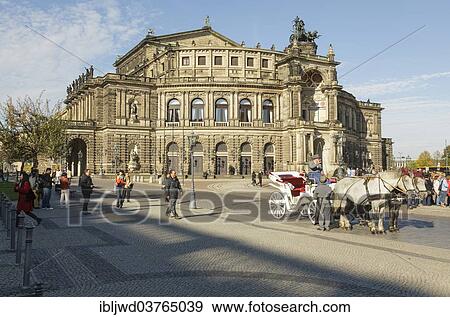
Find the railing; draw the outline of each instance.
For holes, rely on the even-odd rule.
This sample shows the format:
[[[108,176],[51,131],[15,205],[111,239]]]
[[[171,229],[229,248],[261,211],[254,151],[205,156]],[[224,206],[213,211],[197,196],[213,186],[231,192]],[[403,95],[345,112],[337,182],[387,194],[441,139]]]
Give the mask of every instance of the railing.
[[[264,127],[273,128],[275,127],[275,123],[264,123]]]
[[[192,127],[200,127],[204,126],[204,122],[202,121],[199,122],[195,121],[191,121],[190,124]]]
[[[240,127],[251,127],[253,126],[252,122],[240,122]]]
[[[215,126],[218,127],[227,127],[229,126],[229,122],[215,122]]]
[[[282,82],[281,80],[275,79],[248,78],[243,77],[176,77],[172,78],[158,78],[157,81],[158,84],[169,84],[174,83],[172,84],[182,83],[180,84],[187,83],[233,83],[266,84],[281,84]]]
[[[178,122],[166,122],[166,127],[179,127],[180,123]]]
[[[68,127],[70,128],[85,127],[92,128],[95,126],[95,122],[93,121],[81,121],[67,120],[66,122]]]

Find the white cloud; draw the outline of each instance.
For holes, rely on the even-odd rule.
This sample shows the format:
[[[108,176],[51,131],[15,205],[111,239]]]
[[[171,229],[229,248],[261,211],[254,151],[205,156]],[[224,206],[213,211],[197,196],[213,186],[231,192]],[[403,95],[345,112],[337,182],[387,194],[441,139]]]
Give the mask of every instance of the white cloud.
[[[419,113],[422,111],[429,111],[431,110],[435,112],[440,110],[444,110],[449,112],[450,106],[450,101],[431,98],[427,98],[423,96],[408,96],[404,97],[385,99],[381,99],[380,101],[385,108],[385,112],[395,113],[397,112],[404,113],[404,111],[416,111]]]
[[[409,78],[392,80],[374,81],[369,82],[357,85],[347,85],[346,89],[353,94],[363,99],[368,97],[379,96],[398,93],[411,91],[420,88],[425,88],[430,86],[429,81],[433,79],[444,78],[450,77],[450,70],[445,72],[441,72],[428,74],[423,74],[414,76]]]
[[[393,138],[395,154],[401,152],[415,157],[421,152],[425,150],[432,152],[443,149],[445,138],[448,137],[445,133],[439,133],[440,129],[447,126],[450,119],[450,101],[423,96],[408,96],[381,100],[382,104],[385,109],[382,113],[382,125],[383,135]]]
[[[25,25],[45,35],[68,50],[93,64],[104,71],[111,71],[114,60],[102,60],[107,56],[122,54],[139,40],[145,36],[146,29],[152,18],[160,13],[156,11],[135,10],[113,0],[103,1],[86,0],[79,2],[51,6],[45,9],[39,8],[29,3],[11,2],[0,1],[0,9],[2,17],[0,21],[0,74],[0,101],[4,101],[7,96],[18,97],[28,95],[35,97],[44,89],[45,96],[55,101],[64,97],[67,85],[81,73],[88,66],[30,30]]]

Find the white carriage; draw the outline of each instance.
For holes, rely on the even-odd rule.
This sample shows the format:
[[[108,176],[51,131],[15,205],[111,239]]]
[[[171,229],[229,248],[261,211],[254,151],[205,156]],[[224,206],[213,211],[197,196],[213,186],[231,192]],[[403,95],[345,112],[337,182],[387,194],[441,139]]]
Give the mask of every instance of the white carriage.
[[[315,221],[316,202],[313,198],[313,192],[317,185],[309,181],[305,175],[295,171],[289,171],[285,172],[269,172],[270,185],[278,190],[272,193],[269,199],[269,211],[274,218],[281,219],[290,214],[297,213],[301,217],[309,218],[313,224]],[[330,179],[330,186],[334,187],[335,179]]]

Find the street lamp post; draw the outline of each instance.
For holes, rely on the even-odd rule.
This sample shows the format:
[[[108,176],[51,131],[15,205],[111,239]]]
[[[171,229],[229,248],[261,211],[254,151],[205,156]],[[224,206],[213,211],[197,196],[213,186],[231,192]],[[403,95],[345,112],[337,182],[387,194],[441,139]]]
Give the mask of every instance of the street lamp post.
[[[119,148],[117,144],[115,144],[113,149],[114,151],[114,158],[115,172],[117,175],[118,163]]]
[[[189,206],[191,210],[192,209],[197,209],[197,205],[195,193],[194,172],[194,146],[196,145],[198,138],[198,136],[194,134],[193,130],[192,133],[188,136],[188,140],[191,152],[191,166],[192,186],[192,192]]]

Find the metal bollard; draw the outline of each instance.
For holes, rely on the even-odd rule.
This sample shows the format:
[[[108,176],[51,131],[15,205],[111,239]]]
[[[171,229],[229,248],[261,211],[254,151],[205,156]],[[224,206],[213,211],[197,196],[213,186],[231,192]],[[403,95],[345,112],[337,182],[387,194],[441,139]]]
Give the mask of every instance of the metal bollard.
[[[3,225],[4,223],[4,202],[5,198],[3,193],[1,193],[0,200],[0,217],[2,221]]]
[[[17,236],[16,255],[16,265],[21,265],[22,249],[23,230],[24,228],[24,219],[25,217],[23,213],[22,212],[18,215],[17,216]]]
[[[10,207],[11,216],[10,217],[10,225],[11,229],[10,240],[10,250],[13,251],[15,250],[16,238],[16,229],[17,231],[16,224],[16,213],[15,208]]]
[[[4,207],[5,207],[5,211],[6,217],[5,219],[6,223],[5,222],[6,228],[6,233],[7,231],[6,239],[9,240],[10,238],[11,229],[10,224],[11,213],[10,212],[10,207],[12,204],[8,201],[7,201]]]
[[[23,277],[23,288],[29,288],[30,286],[30,279],[32,255],[32,238],[34,226],[30,225],[27,225],[26,228],[25,250],[24,268]]]

